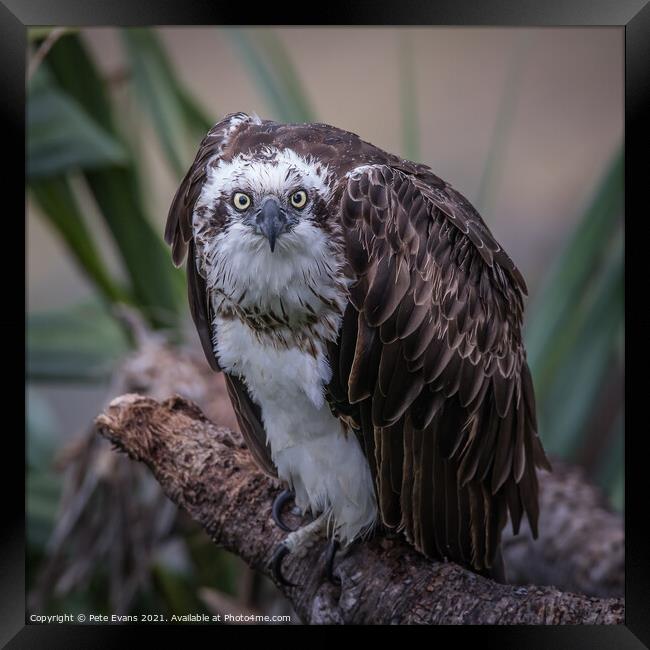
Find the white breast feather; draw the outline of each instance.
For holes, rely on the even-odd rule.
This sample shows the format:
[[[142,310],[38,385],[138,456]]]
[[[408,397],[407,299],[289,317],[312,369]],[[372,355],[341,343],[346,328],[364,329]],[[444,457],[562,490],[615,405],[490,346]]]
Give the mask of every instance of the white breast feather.
[[[368,464],[353,433],[346,435],[339,420],[332,415],[324,398],[324,385],[331,379],[331,370],[322,349],[317,358],[296,349],[281,349],[260,343],[250,328],[234,320],[223,320],[217,317],[215,323],[217,332],[215,349],[220,364],[226,372],[232,372],[244,378],[252,398],[261,408],[264,425],[279,476],[294,487],[298,507],[315,513],[330,512],[332,527],[344,545],[371,529],[377,517],[377,509],[372,480]]]

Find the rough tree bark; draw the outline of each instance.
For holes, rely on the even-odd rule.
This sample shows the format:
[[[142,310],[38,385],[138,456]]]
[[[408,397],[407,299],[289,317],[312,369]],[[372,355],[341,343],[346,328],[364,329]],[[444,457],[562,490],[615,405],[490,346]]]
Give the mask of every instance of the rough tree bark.
[[[564,592],[552,587],[521,587],[497,584],[450,563],[432,562],[419,555],[401,540],[377,537],[369,542],[352,547],[346,555],[338,559],[335,571],[342,581],[339,588],[326,581],[319,568],[324,564],[325,543],[310,548],[303,557],[291,556],[285,559],[285,574],[297,587],[279,587],[291,601],[302,621],[306,623],[351,623],[616,624],[624,622],[624,604],[620,598],[602,599]],[[270,505],[280,487],[257,470],[239,435],[211,423],[196,405],[177,396],[160,402],[151,398],[130,394],[116,398],[97,420],[98,431],[118,448],[149,467],[169,498],[201,524],[215,543],[237,554],[253,567],[269,575],[269,562],[275,546],[283,539],[284,533],[276,528],[270,517]]]

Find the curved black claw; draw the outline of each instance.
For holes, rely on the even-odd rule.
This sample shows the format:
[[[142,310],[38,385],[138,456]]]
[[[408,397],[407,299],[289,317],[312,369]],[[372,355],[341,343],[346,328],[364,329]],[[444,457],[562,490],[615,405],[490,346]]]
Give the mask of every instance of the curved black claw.
[[[281,567],[283,559],[286,555],[290,553],[290,550],[285,543],[281,543],[276,547],[271,560],[271,568],[275,579],[280,583],[286,586],[297,586],[297,585],[289,581],[283,576]]]
[[[334,569],[334,561],[336,553],[340,546],[338,540],[333,539],[328,542],[325,563],[325,574],[327,579],[333,584],[337,586],[341,586],[341,581],[339,577],[334,575],[333,571]]]
[[[272,517],[276,525],[282,530],[286,532],[294,532],[282,519],[282,509],[286,503],[294,499],[295,494],[291,490],[285,489],[274,500],[272,507]]]

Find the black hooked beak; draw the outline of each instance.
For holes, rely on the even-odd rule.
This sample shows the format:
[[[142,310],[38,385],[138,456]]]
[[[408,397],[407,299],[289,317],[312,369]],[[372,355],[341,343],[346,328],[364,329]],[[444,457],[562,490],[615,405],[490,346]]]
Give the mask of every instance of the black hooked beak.
[[[261,231],[267,237],[272,253],[274,250],[277,238],[281,233],[285,231],[288,223],[285,213],[275,199],[271,198],[267,198],[263,203],[256,217],[257,224]]]

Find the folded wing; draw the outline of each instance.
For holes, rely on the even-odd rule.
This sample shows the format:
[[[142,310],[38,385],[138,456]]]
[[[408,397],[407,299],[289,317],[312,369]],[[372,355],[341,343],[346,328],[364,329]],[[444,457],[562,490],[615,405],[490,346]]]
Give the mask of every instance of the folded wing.
[[[358,434],[374,474],[382,518],[385,525],[404,529],[409,540],[426,555],[449,558],[481,570],[491,568],[508,514],[516,532],[525,513],[536,536],[538,515],[538,487],[536,467],[549,467],[537,434],[533,387],[521,338],[524,279],[469,203],[450,188],[430,185],[425,179],[386,165],[373,165],[352,170],[342,182],[340,217],[346,241],[346,257],[355,277],[339,340],[329,348],[334,377],[328,388],[333,407],[357,420]]]

